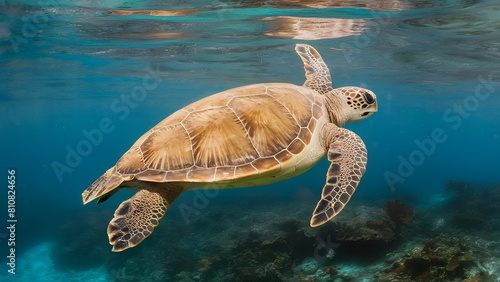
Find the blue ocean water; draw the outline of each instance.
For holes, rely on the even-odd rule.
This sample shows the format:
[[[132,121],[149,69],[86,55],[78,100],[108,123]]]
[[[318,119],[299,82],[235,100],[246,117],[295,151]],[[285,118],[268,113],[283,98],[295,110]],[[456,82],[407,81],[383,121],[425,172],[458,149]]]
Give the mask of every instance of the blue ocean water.
[[[0,1],[0,90],[1,170],[4,178],[1,203],[5,220],[0,231],[1,279],[16,281],[299,281],[385,280],[393,277],[430,280],[479,279],[498,282],[500,271],[499,235],[500,165],[500,9],[496,0],[270,1],[90,1]],[[219,191],[187,192],[177,199],[155,232],[136,248],[112,254],[105,230],[119,204],[134,194],[124,189],[100,206],[81,204],[81,193],[120,158],[141,135],[177,109],[212,94],[235,87],[262,82],[284,82],[302,85],[305,79],[303,65],[293,48],[299,43],[314,45],[330,68],[334,87],[361,86],[377,93],[379,112],[362,122],[346,126],[363,138],[369,154],[367,171],[349,204],[338,218],[378,216],[387,201],[399,199],[416,212],[413,220],[397,228],[389,245],[375,252],[369,263],[356,249],[327,227],[311,238],[333,236],[340,249],[326,259],[311,260],[319,240],[308,241],[309,218],[320,196],[329,162],[325,159],[301,176],[271,185]],[[441,248],[450,250],[440,261],[427,254],[415,257],[415,247],[425,252],[436,238],[453,236],[466,248],[439,238]],[[15,213],[9,218],[8,190],[15,190]],[[277,227],[295,218],[304,225],[292,229]],[[8,273],[10,257],[15,253],[15,274]],[[241,261],[226,262],[223,256],[241,257]],[[8,176],[15,174],[15,187],[9,188]],[[420,262],[416,271],[405,256]],[[284,241],[296,241],[295,247],[274,243]],[[264,254],[257,246],[274,251]],[[352,233],[365,232],[354,227]],[[307,234],[296,238],[289,234]]]

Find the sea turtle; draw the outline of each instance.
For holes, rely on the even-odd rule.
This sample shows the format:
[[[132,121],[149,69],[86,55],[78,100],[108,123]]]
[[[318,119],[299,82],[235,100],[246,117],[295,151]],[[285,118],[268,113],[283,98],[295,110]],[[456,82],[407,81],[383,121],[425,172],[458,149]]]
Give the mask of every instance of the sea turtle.
[[[352,195],[365,171],[367,156],[365,145],[358,135],[342,127],[346,124],[363,120],[377,111],[376,96],[372,91],[357,87],[345,87],[333,89],[329,70],[320,55],[313,47],[299,43],[295,49],[303,60],[307,80],[303,86],[281,83],[263,83],[234,88],[205,98],[187,106],[171,115],[140,137],[118,162],[81,194],[85,205],[99,196],[98,204],[103,202],[122,188],[130,188],[138,192],[133,197],[123,202],[115,212],[107,230],[112,251],[121,251],[135,246],[152,233],[163,217],[167,209],[182,192],[197,189],[235,188],[269,184],[302,174],[313,166],[327,154],[331,163],[321,197],[310,221],[312,227],[323,224],[341,211]]]

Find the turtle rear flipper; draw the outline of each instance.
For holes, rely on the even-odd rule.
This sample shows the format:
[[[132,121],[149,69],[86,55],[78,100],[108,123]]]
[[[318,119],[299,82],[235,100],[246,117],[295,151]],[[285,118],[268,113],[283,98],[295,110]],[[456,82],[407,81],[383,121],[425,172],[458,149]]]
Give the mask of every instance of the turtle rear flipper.
[[[144,187],[128,200],[121,203],[121,204],[115,212],[114,217],[111,221],[107,230],[110,244],[113,245],[112,251],[118,252],[137,245],[152,233],[163,217],[167,209],[180,194],[184,191],[183,188],[176,185],[165,183],[159,183],[143,182]]]

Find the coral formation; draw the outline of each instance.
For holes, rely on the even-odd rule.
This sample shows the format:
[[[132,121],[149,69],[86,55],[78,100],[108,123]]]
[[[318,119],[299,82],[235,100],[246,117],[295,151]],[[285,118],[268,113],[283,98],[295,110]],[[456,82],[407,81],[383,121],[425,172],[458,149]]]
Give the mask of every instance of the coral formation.
[[[439,281],[449,281],[459,279],[472,279],[476,277],[488,278],[488,274],[481,270],[478,264],[468,254],[470,251],[468,242],[462,242],[457,238],[448,234],[443,234],[430,240],[422,247],[416,247],[413,252],[402,257],[394,266],[391,270],[384,274],[379,276],[379,279],[386,280],[391,280],[396,279],[404,281],[417,279]]]
[[[497,281],[500,268],[500,243],[498,239],[498,229],[500,185],[473,185],[458,181],[446,183],[451,196],[437,206],[418,210],[418,216],[400,200],[387,202],[358,199],[352,202],[335,218],[321,226],[313,228],[309,226],[311,207],[308,201],[259,202],[251,205],[212,200],[198,216],[194,217],[187,223],[179,210],[169,209],[169,224],[161,225],[153,236],[154,240],[144,242],[141,246],[119,254],[109,252],[108,242],[102,239],[100,230],[107,224],[106,216],[100,214],[113,212],[87,213],[80,218],[67,222],[60,230],[61,238],[54,244],[51,256],[55,266],[61,269],[78,265],[86,269],[101,266],[109,272],[109,280],[120,281],[356,281],[407,281],[418,280],[445,281]]]
[[[338,274],[338,270],[337,269],[332,267],[329,267],[325,269],[325,273],[330,275],[333,276],[337,274]]]
[[[399,200],[396,200],[392,201],[388,201],[386,204],[384,209],[391,220],[398,224],[402,224],[407,223],[413,219],[415,215],[415,211],[412,209],[406,208],[405,204],[401,201]]]
[[[395,242],[398,237],[395,223],[388,219],[383,210],[379,208],[364,206],[358,206],[355,210],[343,215],[339,215],[337,219],[331,222],[331,229],[330,233],[332,240],[340,244],[339,251],[352,253],[353,252],[361,254],[374,253],[385,250],[391,243]]]

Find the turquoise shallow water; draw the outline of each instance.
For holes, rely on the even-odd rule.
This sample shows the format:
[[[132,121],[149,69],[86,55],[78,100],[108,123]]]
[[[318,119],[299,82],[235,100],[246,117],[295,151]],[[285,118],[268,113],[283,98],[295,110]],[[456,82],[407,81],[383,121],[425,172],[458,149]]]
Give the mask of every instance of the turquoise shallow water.
[[[88,1],[0,1],[0,92],[1,168],[5,179],[3,191],[8,190],[8,170],[15,170],[16,181],[15,230],[16,275],[9,274],[7,263],[2,263],[0,277],[22,281],[109,281],[221,281],[277,280],[294,281],[309,278],[324,281],[354,277],[370,280],[384,280],[373,273],[390,273],[391,266],[415,248],[442,234],[453,234],[460,240],[480,242],[489,249],[483,253],[471,245],[463,254],[471,258],[452,271],[433,262],[429,277],[424,272],[408,275],[433,280],[474,278],[498,280],[499,265],[489,262],[499,259],[497,248],[499,209],[485,207],[498,206],[500,155],[500,70],[500,10],[495,0],[459,1],[238,1]],[[302,176],[268,186],[218,191],[208,194],[184,193],[169,210],[158,230],[136,248],[117,254],[111,253],[106,236],[106,227],[117,206],[133,194],[129,191],[122,191],[102,205],[81,205],[81,192],[117,161],[144,132],[181,107],[207,96],[233,87],[262,82],[284,82],[302,85],[304,81],[303,65],[293,48],[298,43],[310,44],[319,51],[330,68],[334,87],[353,85],[372,89],[378,96],[379,112],[363,122],[346,126],[364,139],[369,155],[367,171],[350,203],[343,211],[346,217],[368,207],[383,208],[386,201],[400,199],[417,211],[415,219],[400,228],[396,242],[376,253],[370,262],[363,261],[362,255],[341,256],[353,247],[339,239],[339,255],[318,262],[316,272],[304,270],[318,243],[299,238],[301,252],[288,252],[286,246],[275,246],[276,252],[256,258],[255,243],[273,236],[253,229],[270,230],[262,223],[285,222],[289,215],[305,220],[303,228],[309,228],[307,221],[320,196],[328,164],[325,159]],[[248,265],[224,263],[216,254],[244,255]],[[9,254],[9,229],[0,232],[2,262]],[[261,235],[250,244],[240,237],[249,229]],[[445,183],[454,179],[467,182],[465,188],[446,188]],[[6,191],[1,203],[7,228],[7,195]],[[228,236],[241,243],[236,248],[224,246]],[[341,274],[325,277],[324,272],[331,266]],[[195,207],[196,212],[187,217],[182,207]],[[303,232],[284,228],[286,234]],[[273,271],[281,275],[265,276]],[[450,253],[447,263],[456,255]]]

